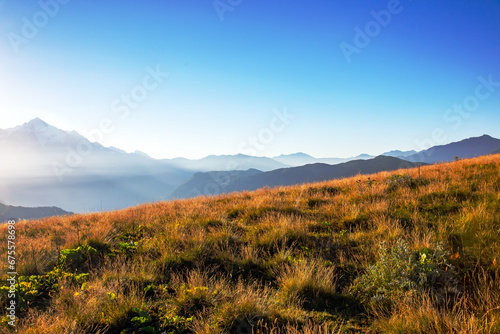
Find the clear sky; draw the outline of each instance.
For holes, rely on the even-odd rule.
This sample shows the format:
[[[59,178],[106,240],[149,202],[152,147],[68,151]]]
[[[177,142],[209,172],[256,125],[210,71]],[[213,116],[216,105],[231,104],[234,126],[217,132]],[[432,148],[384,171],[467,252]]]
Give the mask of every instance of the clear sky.
[[[128,151],[141,150],[157,158],[189,157],[198,158],[211,154],[253,153],[263,157],[302,151],[317,157],[347,157],[363,153],[378,154],[392,149],[419,150],[431,144],[442,144],[487,133],[500,139],[500,0],[469,1],[449,0],[438,1],[246,0],[106,0],[46,0],[36,1],[0,0],[0,128],[8,128],[38,117],[59,128],[85,133],[92,132],[101,143]],[[293,116],[277,118],[285,112]]]

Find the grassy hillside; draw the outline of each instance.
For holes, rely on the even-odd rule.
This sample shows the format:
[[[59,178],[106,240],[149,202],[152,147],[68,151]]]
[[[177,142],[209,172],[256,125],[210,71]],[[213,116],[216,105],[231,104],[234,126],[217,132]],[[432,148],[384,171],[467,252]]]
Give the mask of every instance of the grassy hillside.
[[[150,204],[110,213],[81,215],[17,223],[16,238],[19,304],[17,330],[22,333],[387,333],[500,333],[500,210],[500,154],[450,163],[320,183],[204,198]],[[0,260],[5,274],[7,245],[5,240],[1,245]],[[1,291],[1,309],[6,310],[6,286]],[[4,317],[2,327],[5,332],[10,331]],[[7,235],[7,226],[1,226],[1,235]]]

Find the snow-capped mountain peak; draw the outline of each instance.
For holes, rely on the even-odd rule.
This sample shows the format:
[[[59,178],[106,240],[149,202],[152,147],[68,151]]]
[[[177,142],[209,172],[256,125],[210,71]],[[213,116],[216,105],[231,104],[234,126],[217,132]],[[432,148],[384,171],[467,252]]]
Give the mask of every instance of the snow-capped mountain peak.
[[[34,119],[26,123],[25,124],[25,125],[29,125],[31,127],[40,129],[41,128],[45,128],[50,126],[49,124],[45,122],[41,119],[37,117],[37,118]]]
[[[6,130],[8,135],[19,135],[30,138],[38,144],[44,145],[47,144],[61,144],[67,142],[69,136],[73,137],[67,132],[59,129],[50,125],[39,118],[35,118],[35,119],[14,128]]]

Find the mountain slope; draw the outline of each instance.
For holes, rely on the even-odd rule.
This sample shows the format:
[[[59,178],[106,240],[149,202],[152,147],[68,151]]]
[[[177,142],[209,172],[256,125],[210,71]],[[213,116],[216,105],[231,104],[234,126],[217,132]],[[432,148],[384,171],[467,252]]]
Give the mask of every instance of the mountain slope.
[[[422,164],[418,163],[413,163],[393,157],[380,156],[370,160],[356,160],[335,165],[319,164],[314,164],[297,167],[280,169],[268,172],[258,173],[251,175],[240,175],[236,178],[232,178],[229,182],[216,183],[218,181],[206,175],[196,177],[200,181],[206,181],[205,183],[197,182],[195,188],[189,188],[190,184],[185,184],[174,192],[179,197],[185,197],[197,190],[208,188],[210,184],[217,184],[211,188],[216,189],[220,192],[202,193],[205,195],[228,192],[254,190],[264,187],[286,186],[348,177],[360,174],[367,174],[415,167]]]
[[[490,153],[492,154],[500,154],[500,148],[496,150],[492,152]]]
[[[381,156],[368,160],[356,160],[335,165],[319,164],[315,164],[285,169],[281,169],[248,177],[242,178],[231,184],[226,187],[226,191],[255,190],[266,186],[270,187],[283,186],[315,182],[348,177],[360,174],[369,174],[384,171],[390,171],[399,169],[416,167],[418,164],[413,163],[392,157]]]
[[[5,205],[0,202],[0,223],[5,222],[11,219],[16,220],[23,219],[21,220],[30,219],[38,219],[55,216],[62,216],[74,214],[55,207],[40,207],[32,208],[16,206]]]
[[[445,145],[435,146],[431,148],[409,156],[404,159],[406,160],[416,162],[434,163],[439,162],[449,162],[454,160],[455,156],[461,159],[466,158],[471,158],[489,154],[500,147],[500,140],[487,135],[484,135],[480,137],[473,137]]]

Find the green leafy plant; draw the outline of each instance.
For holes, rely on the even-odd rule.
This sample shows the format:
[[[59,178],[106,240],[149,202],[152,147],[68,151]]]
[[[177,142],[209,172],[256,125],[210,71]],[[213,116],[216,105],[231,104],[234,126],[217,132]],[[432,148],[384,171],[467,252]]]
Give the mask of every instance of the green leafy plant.
[[[118,245],[118,252],[121,253],[129,255],[136,251],[137,249],[138,242],[120,242]]]
[[[193,321],[193,317],[188,317],[188,318],[180,316],[166,316],[163,318],[162,329],[166,329],[166,333],[173,334],[182,334],[193,333],[189,330],[189,326]]]
[[[142,333],[155,334],[157,333],[156,329],[152,325],[153,319],[149,313],[139,308],[133,308],[132,311],[135,316],[130,319],[130,322],[133,328],[128,328],[122,331],[121,334],[129,334]]]
[[[15,289],[16,295],[18,299],[18,305],[20,309],[26,309],[34,305],[41,305],[51,298],[55,292],[59,291],[60,285],[60,281],[64,279],[69,282],[83,286],[87,281],[89,277],[88,273],[75,274],[66,272],[59,268],[55,268],[55,269],[43,275],[19,276]],[[9,290],[9,286],[0,286],[0,300],[5,303]]]
[[[72,268],[76,268],[81,266],[84,262],[88,260],[97,253],[96,249],[90,246],[86,245],[82,245],[75,249],[64,249],[60,251],[60,255],[59,262],[61,266],[66,266]]]
[[[404,240],[400,239],[390,250],[384,243],[380,246],[378,262],[369,267],[364,275],[354,281],[350,291],[364,302],[380,308],[390,308],[392,303],[404,295],[410,293],[422,293],[429,291],[439,298],[444,298],[447,293],[457,293],[457,282],[454,276],[453,266],[447,263],[447,254],[439,243],[433,250],[427,248],[417,251],[412,251]]]

